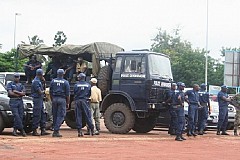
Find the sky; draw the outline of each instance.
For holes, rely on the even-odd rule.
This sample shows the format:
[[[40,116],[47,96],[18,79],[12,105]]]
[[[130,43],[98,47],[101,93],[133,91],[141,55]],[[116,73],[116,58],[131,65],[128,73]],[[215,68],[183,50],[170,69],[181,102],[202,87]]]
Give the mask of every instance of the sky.
[[[179,26],[182,39],[192,42],[193,47],[202,49],[208,47],[210,54],[213,58],[218,58],[222,47],[240,47],[240,23],[239,19],[240,15],[239,11],[240,5],[240,1],[238,0],[0,0],[0,44],[2,44],[2,48],[0,52],[8,51],[14,47],[14,37],[15,13],[22,14],[16,16],[16,26],[15,43],[18,44],[22,41],[29,43],[28,36],[32,37],[37,34],[43,40],[45,44],[51,46],[54,42],[54,36],[58,31],[62,31],[66,34],[67,38],[66,44],[75,44],[81,45],[96,42],[107,42],[122,46],[125,50],[142,49],[149,49],[153,43],[152,39],[158,34],[158,27],[170,33]],[[208,44],[206,41],[207,29],[208,27]],[[208,1],[208,17],[207,14],[207,1]],[[208,18],[208,26],[207,23],[207,16]]]

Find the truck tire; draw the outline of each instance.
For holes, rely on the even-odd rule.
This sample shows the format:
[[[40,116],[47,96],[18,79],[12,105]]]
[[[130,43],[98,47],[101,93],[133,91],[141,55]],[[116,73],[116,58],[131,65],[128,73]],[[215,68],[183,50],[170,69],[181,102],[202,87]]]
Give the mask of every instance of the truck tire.
[[[29,133],[33,131],[32,126],[33,125],[27,125],[29,126],[25,126],[24,129],[26,133]]]
[[[4,129],[4,124],[3,119],[1,113],[0,116],[0,135]]]
[[[135,132],[140,133],[146,133],[151,131],[156,125],[156,117],[152,116],[151,116],[147,118],[140,118],[136,117],[135,122],[133,129]]]
[[[73,129],[76,129],[76,121],[75,114],[75,110],[70,110],[68,111],[67,112],[65,118],[65,122],[67,125],[68,126]],[[83,114],[82,123],[82,127],[83,129],[86,125],[85,117],[83,113],[82,116]]]
[[[104,122],[106,127],[111,133],[120,134],[125,134],[129,132],[133,127],[135,122],[135,116],[128,106],[122,103],[114,103],[108,107],[104,114]]]
[[[98,87],[100,88],[102,95],[106,95],[108,93],[110,86],[110,84],[111,80],[110,82],[111,76],[110,77],[111,73],[111,67],[109,66],[105,66],[101,68],[98,75]]]

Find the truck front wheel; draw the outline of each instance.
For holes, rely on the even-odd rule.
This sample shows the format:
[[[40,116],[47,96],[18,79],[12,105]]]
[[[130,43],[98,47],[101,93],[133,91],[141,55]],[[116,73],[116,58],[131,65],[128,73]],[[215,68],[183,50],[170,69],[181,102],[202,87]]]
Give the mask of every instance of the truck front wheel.
[[[4,129],[4,124],[3,119],[1,113],[0,116],[0,135]]]
[[[129,132],[133,127],[135,122],[135,116],[128,106],[122,103],[114,103],[108,107],[104,114],[104,122],[106,127],[110,132],[118,134],[125,134]]]
[[[138,133],[145,133],[149,132],[155,127],[156,123],[156,117],[152,116],[151,116],[147,118],[140,118],[136,117],[135,123],[133,129],[135,131]]]

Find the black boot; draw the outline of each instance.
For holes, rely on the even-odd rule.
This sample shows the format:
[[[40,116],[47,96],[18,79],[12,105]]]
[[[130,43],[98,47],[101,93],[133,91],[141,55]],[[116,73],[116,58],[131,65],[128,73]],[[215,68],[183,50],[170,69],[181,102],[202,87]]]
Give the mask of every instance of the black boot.
[[[180,137],[182,140],[186,140],[186,137],[185,139],[181,133]]]
[[[94,130],[93,128],[90,130],[90,134],[89,135],[93,136],[94,134]]]
[[[41,129],[41,134],[42,136],[47,135],[51,134],[45,131],[47,130],[44,128]]]
[[[235,128],[234,131],[234,136],[238,136],[237,130]]]
[[[60,131],[54,131],[52,135],[52,137],[62,137],[62,135],[58,132]]]
[[[204,135],[203,130],[200,130],[198,133],[198,135],[203,135],[203,133]]]
[[[192,133],[192,134],[194,137],[198,135],[196,133]]]
[[[40,136],[40,135],[37,131],[37,129],[34,129],[32,135],[35,136]]]
[[[183,141],[183,139],[179,136],[181,135],[177,135],[175,139],[177,141]]]
[[[86,131],[85,135],[90,135],[90,129],[91,128],[87,127],[87,133]]]
[[[23,137],[26,137],[26,134],[24,129],[21,129],[20,132]]]
[[[189,131],[187,134],[187,136],[193,136],[191,132]]]
[[[82,129],[78,129],[78,137],[83,137],[84,135],[82,131],[80,130]]]
[[[14,128],[12,134],[13,136],[17,136],[17,129]]]
[[[221,135],[229,135],[226,131],[222,131]]]

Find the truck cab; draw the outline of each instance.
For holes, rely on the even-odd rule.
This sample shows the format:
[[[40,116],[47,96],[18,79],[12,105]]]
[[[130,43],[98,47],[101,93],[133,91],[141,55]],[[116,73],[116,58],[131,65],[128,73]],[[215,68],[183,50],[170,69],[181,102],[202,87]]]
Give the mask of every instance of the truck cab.
[[[136,51],[124,52],[120,52],[116,54],[115,65],[113,69],[112,76],[111,88],[108,93],[104,98],[101,104],[101,109],[104,115],[105,124],[109,131],[113,133],[127,133],[132,129],[137,132],[144,133],[151,131],[155,127],[156,121],[160,111],[167,110],[167,106],[163,103],[166,99],[166,95],[171,86],[172,80],[171,64],[168,56],[164,55],[164,54],[146,51],[142,51],[134,50]]]

